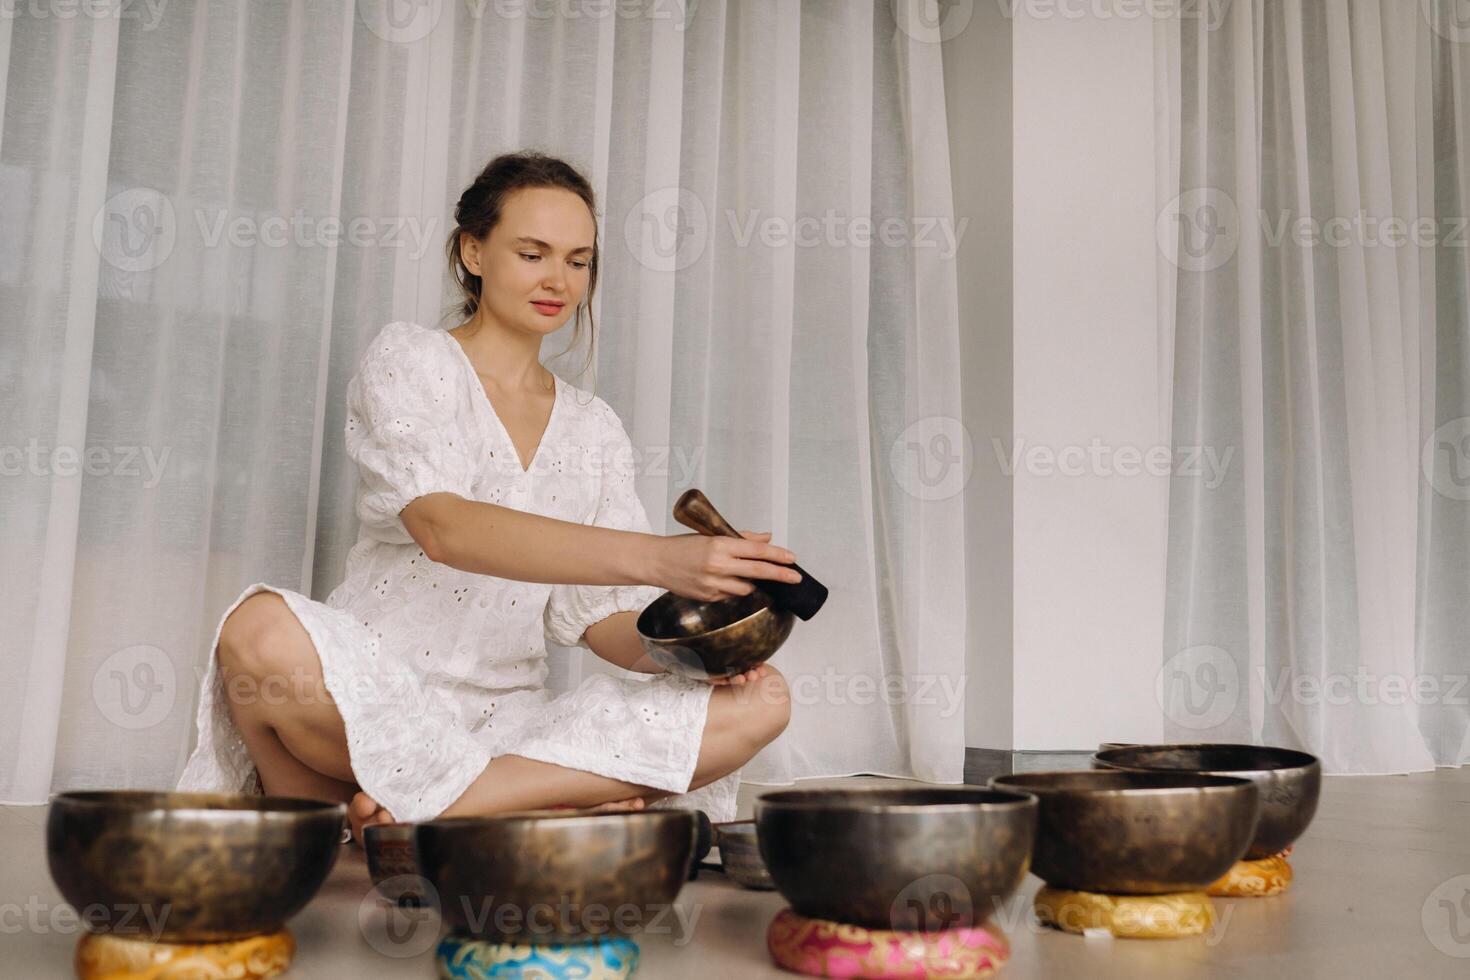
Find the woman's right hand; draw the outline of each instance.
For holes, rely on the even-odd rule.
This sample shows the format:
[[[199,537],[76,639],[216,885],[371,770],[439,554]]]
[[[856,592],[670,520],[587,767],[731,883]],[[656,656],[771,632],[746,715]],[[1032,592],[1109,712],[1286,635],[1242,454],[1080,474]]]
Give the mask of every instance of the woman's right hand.
[[[801,580],[800,574],[788,566],[795,563],[795,555],[785,548],[770,544],[771,533],[742,531],[742,538],[711,536],[694,533],[660,538],[656,553],[655,569],[650,582],[682,596],[703,601],[717,600],[750,594],[754,589],[751,578],[795,583]]]

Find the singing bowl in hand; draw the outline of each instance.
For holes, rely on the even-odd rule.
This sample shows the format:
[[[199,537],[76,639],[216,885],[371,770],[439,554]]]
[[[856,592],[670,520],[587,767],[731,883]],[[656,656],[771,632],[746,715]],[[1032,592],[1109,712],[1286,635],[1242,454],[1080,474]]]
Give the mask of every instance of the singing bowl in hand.
[[[790,635],[795,621],[794,614],[773,604],[770,595],[758,588],[749,595],[703,602],[667,592],[644,608],[635,624],[647,656],[668,672],[702,680],[723,678],[743,673],[768,660]]]
[[[1321,784],[1321,762],[1313,755],[1291,749],[1240,744],[1188,743],[1160,745],[1141,745],[1095,752],[1093,762],[1101,767],[1153,771],[1187,771],[1249,778],[1257,784],[1261,793],[1260,818],[1245,859],[1256,860],[1276,855],[1293,843],[1308,827],[1317,809]]]
[[[1022,773],[991,778],[992,788],[1035,794],[1040,803],[1038,832],[1030,869],[1052,887],[1108,894],[1149,895],[1203,889],[1225,874],[1244,853],[1252,838],[1259,810],[1259,791],[1251,780],[1183,772],[1174,773],[1109,770]]]
[[[228,794],[133,791],[89,791],[57,794],[50,804],[47,821],[47,854],[50,872],[64,898],[79,910],[88,910],[88,929],[125,937],[180,943],[232,941],[275,931],[308,903],[324,881],[338,856],[346,806],[299,798]]]

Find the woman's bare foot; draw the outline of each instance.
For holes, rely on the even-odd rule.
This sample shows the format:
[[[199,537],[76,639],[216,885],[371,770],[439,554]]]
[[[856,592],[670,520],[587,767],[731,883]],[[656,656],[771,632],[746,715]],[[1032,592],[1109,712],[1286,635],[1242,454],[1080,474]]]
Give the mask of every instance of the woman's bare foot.
[[[348,817],[354,839],[361,841],[364,828],[369,825],[395,823],[393,815],[365,792],[358,792],[353,798],[348,808]]]

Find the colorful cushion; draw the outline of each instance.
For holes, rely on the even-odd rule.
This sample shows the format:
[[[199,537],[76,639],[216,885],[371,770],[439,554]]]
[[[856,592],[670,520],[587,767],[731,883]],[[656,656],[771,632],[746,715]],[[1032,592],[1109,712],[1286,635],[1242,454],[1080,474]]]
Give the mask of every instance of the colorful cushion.
[[[580,980],[623,980],[634,975],[639,959],[639,949],[634,941],[624,937],[610,936],[578,943],[533,944],[483,940],[451,933],[439,943],[435,958],[437,975],[448,980],[479,980],[532,977],[554,980],[573,978]]]
[[[767,929],[767,946],[775,962],[783,968],[805,975],[850,978],[979,978],[991,976],[1010,959],[1010,947],[1003,933],[995,926],[953,928],[931,932],[880,930],[804,917],[787,908],[778,913]]]
[[[1174,938],[1204,934],[1214,925],[1214,907],[1204,892],[1196,891],[1144,896],[1114,895],[1057,889],[1047,886],[1039,890],[1033,902],[1034,911],[1041,923],[1072,933],[1101,930],[1121,938]]]
[[[1287,851],[1264,859],[1238,861],[1227,874],[1207,888],[1208,895],[1224,897],[1261,897],[1277,895],[1287,890],[1293,879],[1292,866],[1285,858]]]
[[[191,980],[198,977],[228,977],[237,980],[261,980],[284,973],[293,959],[295,944],[292,934],[284,928],[276,932],[235,941],[212,943],[167,943],[108,934],[85,933],[77,944],[74,965],[79,980]]]

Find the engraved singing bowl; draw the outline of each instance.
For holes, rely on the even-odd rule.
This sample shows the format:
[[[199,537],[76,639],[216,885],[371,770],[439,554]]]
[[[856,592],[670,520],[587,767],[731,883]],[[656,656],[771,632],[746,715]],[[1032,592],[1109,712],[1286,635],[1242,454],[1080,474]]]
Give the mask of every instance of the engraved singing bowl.
[[[699,679],[720,678],[742,673],[768,660],[788,638],[796,621],[793,613],[776,607],[767,593],[757,590],[748,595],[713,601],[697,601],[668,591],[644,608],[636,622],[637,632],[650,659],[669,672]]]
[[[88,791],[57,794],[50,803],[46,833],[49,870],[63,897],[82,913],[90,931],[155,941],[182,943],[229,941],[276,931],[314,896],[338,858],[346,805],[296,798],[251,795],[134,791]]]
[[[486,940],[526,943],[579,942],[668,922],[672,903],[689,875],[698,827],[695,811],[672,809],[614,813],[542,810],[487,817],[446,818],[416,824],[415,841],[420,871],[431,886],[442,920],[454,930]]]
[[[761,858],[754,820],[745,820],[720,823],[714,825],[715,846],[719,849],[722,866],[726,876],[745,888],[761,890],[773,889],[775,885]]]
[[[414,823],[391,823],[366,826],[363,830],[363,844],[370,877],[379,893],[388,900],[402,906],[420,906],[426,904],[426,894],[418,867],[414,846]]]
[[[1202,744],[1143,745],[1099,751],[1092,757],[1096,766],[1138,770],[1188,771],[1249,778],[1257,784],[1261,793],[1260,818],[1252,841],[1244,856],[1253,861],[1280,853],[1302,835],[1316,813],[1321,789],[1321,763],[1309,753],[1283,748],[1235,744]]]
[[[1031,795],[973,787],[956,788],[824,789],[779,791],[763,795],[754,803],[760,854],[777,888],[798,915],[885,930],[934,930],[950,926],[980,926],[1022,882],[1028,870],[1037,824],[1037,800]]]
[[[1251,843],[1259,812],[1259,789],[1250,779],[1186,773],[1089,770],[1061,772],[1038,772],[998,776],[989,780],[993,788],[1032,793],[1039,799],[1039,821],[1031,871],[1053,887],[1107,894],[1147,895],[1203,889],[1227,873]]]

